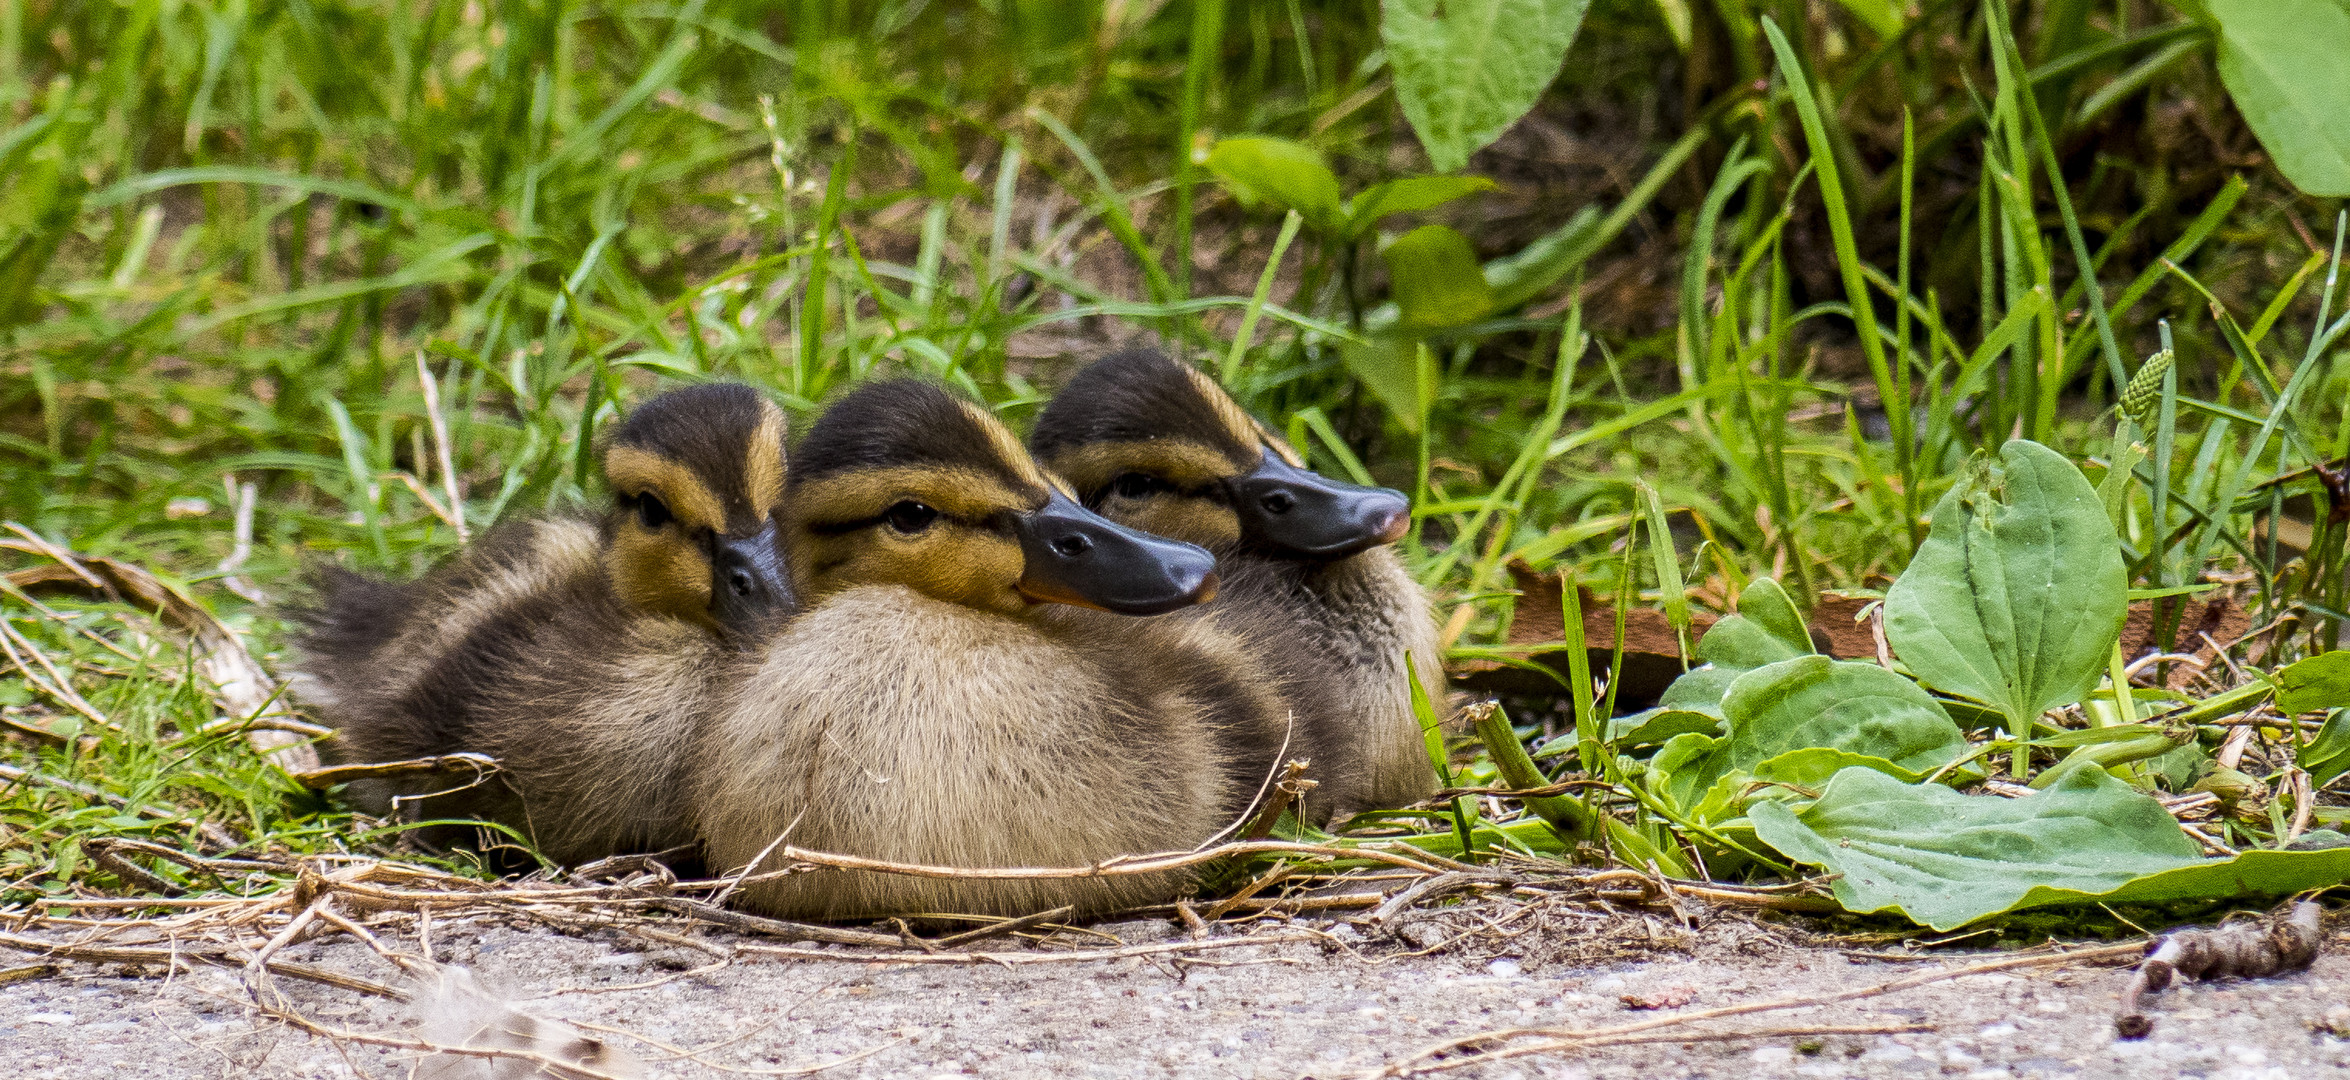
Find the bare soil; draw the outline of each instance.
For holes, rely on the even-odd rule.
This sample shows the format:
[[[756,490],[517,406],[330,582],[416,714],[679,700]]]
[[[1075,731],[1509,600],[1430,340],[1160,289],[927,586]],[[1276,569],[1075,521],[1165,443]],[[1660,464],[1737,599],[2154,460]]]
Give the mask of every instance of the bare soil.
[[[1665,916],[1557,908],[1531,912],[1482,903],[1423,918],[1400,933],[1367,931],[1336,919],[1207,931],[1210,940],[1258,934],[1291,940],[1153,957],[1009,966],[910,963],[836,959],[763,959],[692,974],[706,954],[607,929],[576,936],[495,918],[434,925],[430,949],[531,1015],[570,1022],[633,1051],[654,1077],[728,1076],[825,1065],[825,1077],[1330,1078],[1372,1074],[1435,1042],[1509,1028],[1610,1026],[1774,999],[1823,997],[1926,971],[1955,969],[2013,954],[1934,954],[1907,963],[1799,940],[1799,933],[1722,914],[1686,930]],[[1972,975],[1847,1002],[1671,1025],[1653,1042],[1500,1060],[1434,1062],[1463,1077],[2167,1077],[2243,1080],[2350,1075],[2348,935],[2332,929],[2312,970],[2271,979],[2178,986],[2156,999],[2152,1037],[2120,1042],[2111,1021],[2125,969],[2083,962]],[[201,968],[162,979],[74,964],[58,975],[0,986],[0,1076],[25,1078],[408,1077],[417,1053],[306,1034],[257,1011],[237,972]],[[415,1007],[279,978],[291,1007],[314,1022],[344,1031],[414,1037]],[[371,952],[339,937],[291,946],[283,958],[390,983],[400,976]],[[1192,941],[1182,927],[1150,920],[1093,927],[1128,944]],[[1032,955],[1065,952],[1080,939],[1066,933],[1048,941],[975,946]],[[384,927],[388,948],[416,949],[415,935]],[[1887,1034],[1818,1034],[1851,1027],[1919,1029]]]

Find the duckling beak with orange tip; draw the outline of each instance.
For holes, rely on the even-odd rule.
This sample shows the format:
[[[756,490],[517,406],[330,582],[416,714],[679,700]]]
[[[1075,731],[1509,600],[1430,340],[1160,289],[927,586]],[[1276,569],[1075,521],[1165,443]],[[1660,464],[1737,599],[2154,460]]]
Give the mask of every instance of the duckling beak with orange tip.
[[[1070,604],[1126,615],[1159,615],[1213,599],[1218,583],[1213,555],[1194,545],[1149,535],[1106,520],[1056,490],[1039,509],[1014,516],[1013,528],[1022,548],[1026,566],[1016,588],[1031,601]]]
[[[1233,507],[1248,538],[1279,553],[1321,560],[1339,559],[1401,539],[1410,526],[1409,500],[1398,491],[1342,483],[1288,463],[1277,454],[1266,452],[1257,468],[1228,481]]]

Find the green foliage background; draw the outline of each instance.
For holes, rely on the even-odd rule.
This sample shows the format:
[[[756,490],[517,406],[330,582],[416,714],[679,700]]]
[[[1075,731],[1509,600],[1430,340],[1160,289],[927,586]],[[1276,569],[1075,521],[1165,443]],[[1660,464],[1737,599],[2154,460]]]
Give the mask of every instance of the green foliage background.
[[[1073,365],[1141,334],[1203,359],[1327,471],[1411,490],[1420,516],[1406,553],[1439,597],[1458,656],[1512,659],[1513,563],[1687,616],[1771,575],[1803,606],[1823,587],[1879,588],[1903,567],[1971,458],[2020,434],[2137,482],[2103,486],[2133,589],[2182,588],[2212,568],[2251,580],[2256,622],[2294,614],[2303,651],[2331,647],[2345,617],[2343,534],[2314,463],[2350,455],[2350,367],[2325,329],[2344,307],[2329,265],[2340,201],[2301,195],[2268,161],[2269,116],[2327,99],[2330,74],[2246,92],[2213,24],[2152,0],[1591,2],[1558,79],[1483,150],[1491,115],[1425,119],[1397,96],[1415,77],[1377,3],[1048,0],[609,4],[530,0],[125,0],[0,8],[0,516],[71,548],[150,564],[270,648],[279,625],[251,596],[283,597],[306,559],[413,574],[458,544],[429,418],[443,413],[467,526],[595,497],[594,434],[629,403],[679,380],[745,378],[807,416],[838,387],[883,371],[946,379],[1021,424]],[[94,707],[150,743],[79,756],[12,734],[7,753],[139,798],[174,798],[262,833],[325,842],[327,804],[290,790],[219,740],[156,756],[210,711],[158,655],[100,656],[101,611],[47,621],[12,598],[8,616],[78,670]],[[81,830],[131,827],[99,804],[19,793],[7,825],[57,884]],[[1338,187],[1234,193],[1214,166],[1252,134],[1309,147]],[[2142,449],[2114,440],[2110,403],[2167,341],[2169,367],[2152,370]],[[233,563],[235,484],[256,485],[250,556]],[[0,701],[28,716],[59,712],[24,679],[0,673]],[[1410,188],[1463,156],[1468,177]],[[1284,231],[1282,204],[1312,208]]]

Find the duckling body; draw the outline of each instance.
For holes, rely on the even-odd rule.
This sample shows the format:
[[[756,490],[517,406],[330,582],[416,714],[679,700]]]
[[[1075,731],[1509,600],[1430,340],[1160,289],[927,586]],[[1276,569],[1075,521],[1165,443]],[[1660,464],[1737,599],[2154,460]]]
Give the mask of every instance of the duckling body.
[[[414,583],[385,582],[340,569],[323,572],[309,607],[292,612],[302,631],[295,693],[338,730],[323,754],[332,763],[395,761],[473,751],[498,759],[502,770],[485,778],[445,775],[354,783],[351,796],[370,811],[415,819],[474,818],[508,826],[558,862],[675,847],[692,841],[683,751],[746,635],[754,634],[791,605],[771,520],[782,482],[782,414],[744,386],[717,385],[674,392],[647,404],[617,431],[605,459],[618,502],[602,520],[561,515],[502,526]],[[439,826],[425,839],[452,844],[472,830]]]
[[[696,814],[713,868],[746,868],[781,844],[896,862],[969,868],[1080,867],[1118,856],[1188,849],[1227,825],[1248,800],[1221,762],[1222,724],[1274,724],[1272,698],[1226,686],[1218,671],[1213,625],[1131,618],[1199,601],[1214,587],[1207,553],[1122,530],[1077,507],[990,415],[927,384],[905,382],[870,385],[832,407],[797,449],[788,506],[793,571],[812,606],[779,633],[697,741]],[[946,878],[831,870],[750,883],[736,896],[745,906],[791,917],[842,918],[933,912],[1019,914],[1070,904],[1095,912],[1171,896],[1183,874],[1027,879]],[[1072,610],[1067,604],[1100,604],[1121,614]]]
[[[730,715],[710,733],[698,758],[728,763],[703,792],[700,814],[713,867],[745,866],[778,837],[796,847],[908,863],[965,867],[1063,867],[1088,865],[1113,856],[1189,848],[1224,825],[1237,797],[1219,765],[1207,711],[1162,679],[1125,679],[1105,651],[1074,646],[1049,627],[936,600],[901,585],[844,590],[792,624],[771,648]],[[790,917],[829,919],[926,912],[1017,914],[1073,904],[1090,911],[1130,906],[1173,894],[1181,875],[979,881],[829,870],[750,885],[740,894],[743,904]]]
[[[1151,350],[1130,350],[1099,360],[1072,379],[1040,417],[1030,443],[1041,462],[1069,479],[1086,505],[1123,524],[1201,545],[1215,554],[1222,587],[1217,602],[1187,617],[1213,621],[1246,643],[1276,680],[1296,719],[1285,756],[1309,758],[1317,787],[1305,807],[1308,820],[1411,804],[1435,788],[1409,689],[1412,675],[1439,702],[1445,685],[1429,600],[1389,545],[1408,525],[1408,503],[1399,493],[1338,483],[1304,470],[1296,454],[1202,373]]]

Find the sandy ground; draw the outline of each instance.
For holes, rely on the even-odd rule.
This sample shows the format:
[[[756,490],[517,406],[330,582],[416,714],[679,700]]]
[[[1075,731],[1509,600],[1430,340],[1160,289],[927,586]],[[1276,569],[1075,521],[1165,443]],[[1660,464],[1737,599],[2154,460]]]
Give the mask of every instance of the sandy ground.
[[[604,931],[573,937],[537,925],[482,921],[436,927],[434,957],[465,966],[532,1015],[616,1028],[698,1054],[692,1059],[630,1040],[653,1077],[724,1076],[834,1062],[821,1077],[1343,1077],[1375,1070],[1437,1040],[1510,1027],[1617,1024],[1772,998],[1833,994],[1924,970],[1972,964],[1983,955],[1888,963],[1829,948],[1788,945],[1791,936],[1739,918],[1717,918],[1692,932],[1653,917],[1557,911],[1431,954],[1333,922],[1299,922],[1329,938],[1218,950],[1171,962],[1140,959],[1010,967],[762,959],[690,975],[706,956]],[[2156,1033],[2142,1042],[2116,1041],[2110,1022],[2122,969],[2080,966],[1973,975],[1863,1000],[1675,1027],[1677,1041],[1465,1065],[1449,1075],[1495,1079],[1519,1077],[2173,1077],[2221,1080],[2350,1075],[2350,988],[2350,936],[2332,932],[2314,969],[2275,979],[2182,986],[2158,998]],[[14,1078],[409,1077],[415,1053],[316,1038],[254,1012],[236,973],[202,968],[165,981],[74,965],[60,975],[0,987],[0,1076]],[[311,984],[279,980],[298,1010],[327,1026],[383,1034],[413,1031],[414,1008]],[[293,945],[286,958],[394,981],[389,965],[343,938]],[[1722,1041],[1688,1039],[1699,1031],[1907,1025],[1931,1029],[1899,1034],[1789,1034]],[[1129,943],[1189,940],[1179,928],[1151,921],[1099,927]],[[1458,912],[1419,929],[1438,943],[1494,913]]]

